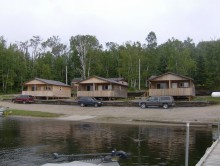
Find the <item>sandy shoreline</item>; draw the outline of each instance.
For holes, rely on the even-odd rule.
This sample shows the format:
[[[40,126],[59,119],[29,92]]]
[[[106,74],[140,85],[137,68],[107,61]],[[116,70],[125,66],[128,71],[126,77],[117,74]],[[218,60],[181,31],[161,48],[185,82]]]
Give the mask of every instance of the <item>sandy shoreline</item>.
[[[220,115],[220,105],[216,105],[203,107],[176,107],[167,109],[155,108],[150,108],[142,109],[138,107],[117,107],[105,106],[96,108],[94,107],[81,107],[73,105],[59,105],[37,104],[18,104],[7,102],[0,101],[0,106],[8,107],[11,109],[17,109],[34,111],[38,111],[55,113],[64,114],[64,116],[57,118],[57,120],[78,121],[92,122],[101,123],[107,123],[130,124],[134,124],[161,123],[184,124],[187,122],[194,124],[215,124],[219,121]]]

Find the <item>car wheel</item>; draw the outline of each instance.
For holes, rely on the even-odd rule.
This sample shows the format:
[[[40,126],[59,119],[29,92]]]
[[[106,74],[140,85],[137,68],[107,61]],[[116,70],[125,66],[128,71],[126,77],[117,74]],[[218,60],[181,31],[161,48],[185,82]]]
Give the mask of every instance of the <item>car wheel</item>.
[[[23,104],[26,104],[26,101],[23,101]]]
[[[139,106],[143,109],[146,108],[146,104],[144,103],[143,103]]]
[[[97,103],[93,106],[98,107],[98,104]]]
[[[79,105],[82,107],[86,106],[82,103]]]
[[[164,103],[166,104],[163,104],[163,108],[166,109],[168,108],[168,104]]]

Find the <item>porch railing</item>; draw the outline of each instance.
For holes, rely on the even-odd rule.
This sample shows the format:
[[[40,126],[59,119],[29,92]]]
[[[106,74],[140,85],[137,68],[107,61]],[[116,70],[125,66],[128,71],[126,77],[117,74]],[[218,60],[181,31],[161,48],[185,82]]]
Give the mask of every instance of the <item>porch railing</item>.
[[[127,97],[127,93],[126,93],[122,91],[115,91],[109,90],[106,90],[102,91],[79,91],[77,92],[77,96],[82,96],[97,97],[120,97],[125,98]]]
[[[179,96],[195,96],[195,90],[192,88],[176,88],[174,89],[149,89],[149,96],[157,96],[164,95]]]

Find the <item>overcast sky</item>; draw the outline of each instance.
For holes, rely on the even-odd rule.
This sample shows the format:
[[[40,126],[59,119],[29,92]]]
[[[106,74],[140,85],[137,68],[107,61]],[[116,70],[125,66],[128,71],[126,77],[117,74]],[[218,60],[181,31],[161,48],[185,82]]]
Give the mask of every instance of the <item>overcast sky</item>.
[[[205,41],[216,40],[220,38],[220,0],[0,0],[0,36],[3,36],[8,42],[23,41],[29,40],[33,35],[38,35],[44,40],[54,35],[60,37],[63,43],[68,44],[70,37],[78,35],[92,35],[96,36],[100,43],[105,45],[106,42],[115,42],[119,44],[123,44],[127,41],[139,41],[143,44],[149,32],[154,31],[157,37],[158,44],[162,44],[173,37],[182,41],[183,41],[188,37],[192,38],[196,44],[201,41]]]

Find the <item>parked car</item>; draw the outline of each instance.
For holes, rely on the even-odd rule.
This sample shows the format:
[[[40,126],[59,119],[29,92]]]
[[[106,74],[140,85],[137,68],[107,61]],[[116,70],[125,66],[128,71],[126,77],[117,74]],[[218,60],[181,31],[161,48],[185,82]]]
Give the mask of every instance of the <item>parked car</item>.
[[[144,108],[151,107],[164,107],[162,108],[166,109],[175,105],[175,104],[174,100],[172,96],[153,96],[148,98],[144,101],[142,101],[139,103],[140,107],[144,109]]]
[[[23,103],[24,104],[29,103],[33,103],[34,101],[34,96],[28,95],[20,95],[14,98],[12,98],[12,102],[15,103]]]
[[[101,106],[104,104],[100,101],[95,99],[96,98],[90,97],[80,97],[78,101],[78,103],[81,107],[88,106],[95,106],[96,107]]]

